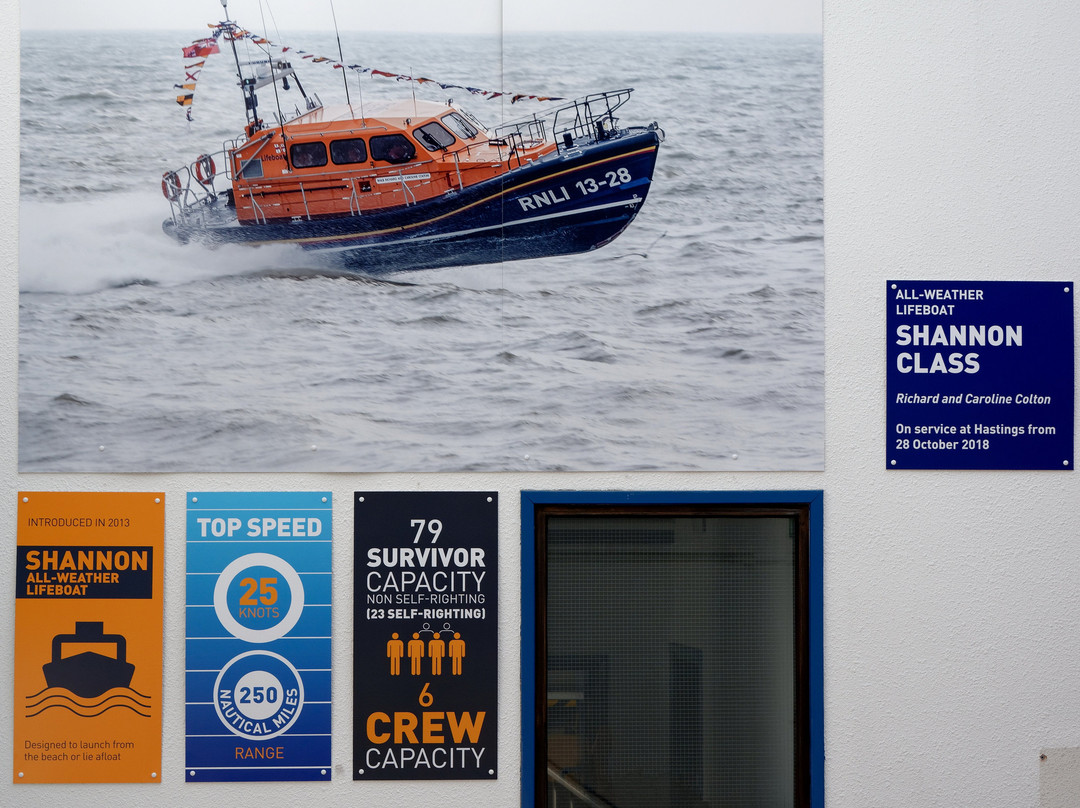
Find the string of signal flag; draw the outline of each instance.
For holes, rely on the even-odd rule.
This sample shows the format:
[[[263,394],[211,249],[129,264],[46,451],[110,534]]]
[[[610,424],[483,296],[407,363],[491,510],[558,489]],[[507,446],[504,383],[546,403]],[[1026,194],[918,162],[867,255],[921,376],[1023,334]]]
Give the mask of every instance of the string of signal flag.
[[[220,52],[218,39],[224,37],[228,41],[246,39],[263,48],[280,48],[281,53],[292,53],[311,63],[326,64],[334,69],[349,70],[357,73],[423,85],[434,84],[445,90],[449,89],[464,90],[472,95],[491,100],[508,97],[512,104],[524,100],[544,102],[566,100],[560,97],[492,90],[445,82],[425,77],[419,77],[357,64],[346,64],[321,55],[284,45],[278,45],[263,37],[241,28],[232,23],[220,23],[209,25],[214,31],[213,36],[196,40],[182,49],[185,60],[194,59],[200,60],[184,67],[185,81],[173,87],[185,91],[176,97],[176,102],[187,110],[187,117],[191,121],[191,109],[198,78],[206,62],[206,57]]]

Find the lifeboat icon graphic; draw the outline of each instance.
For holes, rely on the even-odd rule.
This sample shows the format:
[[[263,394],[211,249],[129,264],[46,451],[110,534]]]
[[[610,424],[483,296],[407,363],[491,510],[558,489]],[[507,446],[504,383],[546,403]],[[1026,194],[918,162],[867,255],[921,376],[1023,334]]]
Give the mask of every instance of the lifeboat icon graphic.
[[[94,698],[113,688],[125,688],[129,687],[135,668],[133,664],[126,661],[126,638],[119,634],[104,634],[104,622],[76,622],[74,634],[58,634],[52,638],[52,659],[42,667],[48,687],[64,688],[82,698]],[[63,654],[64,645],[114,646],[111,657],[89,649],[66,657]]]

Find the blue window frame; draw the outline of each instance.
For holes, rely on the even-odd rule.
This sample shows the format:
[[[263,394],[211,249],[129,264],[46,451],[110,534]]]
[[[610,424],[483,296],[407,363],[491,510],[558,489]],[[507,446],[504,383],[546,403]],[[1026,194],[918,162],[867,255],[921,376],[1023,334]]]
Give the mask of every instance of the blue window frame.
[[[590,807],[713,805],[735,798],[753,804],[822,808],[824,801],[822,558],[822,491],[545,492],[525,490],[522,494],[522,643],[523,807],[542,808],[555,793]]]

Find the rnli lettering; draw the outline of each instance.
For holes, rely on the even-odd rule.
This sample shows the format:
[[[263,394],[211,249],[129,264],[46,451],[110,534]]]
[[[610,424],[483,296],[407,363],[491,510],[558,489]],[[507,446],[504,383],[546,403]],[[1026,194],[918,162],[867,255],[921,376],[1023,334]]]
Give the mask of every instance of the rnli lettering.
[[[565,187],[561,186],[557,189],[550,189],[541,193],[528,196],[524,196],[517,199],[523,211],[536,210],[543,207],[555,205],[570,200],[570,195]]]

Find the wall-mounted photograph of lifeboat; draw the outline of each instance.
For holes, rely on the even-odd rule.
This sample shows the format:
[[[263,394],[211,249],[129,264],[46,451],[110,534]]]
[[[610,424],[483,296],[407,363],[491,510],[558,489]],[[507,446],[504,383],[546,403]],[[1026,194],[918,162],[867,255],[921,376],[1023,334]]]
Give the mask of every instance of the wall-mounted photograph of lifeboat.
[[[247,118],[242,135],[162,176],[162,190],[172,209],[162,228],[180,243],[267,245],[297,245],[316,254],[318,264],[356,269],[368,274],[486,263],[585,252],[608,244],[630,224],[646,200],[663,132],[657,124],[626,126],[617,115],[631,97],[632,89],[599,92],[571,101],[562,100],[543,112],[490,129],[451,99],[441,103],[413,98],[367,105],[347,100],[346,104],[326,105],[303,88],[289,57],[273,55],[244,66],[236,55],[236,41],[254,37],[229,19],[216,25],[213,48],[219,40],[231,45]],[[281,99],[287,91],[301,94],[292,114],[281,112]],[[278,108],[264,120],[259,113],[260,93]]]

